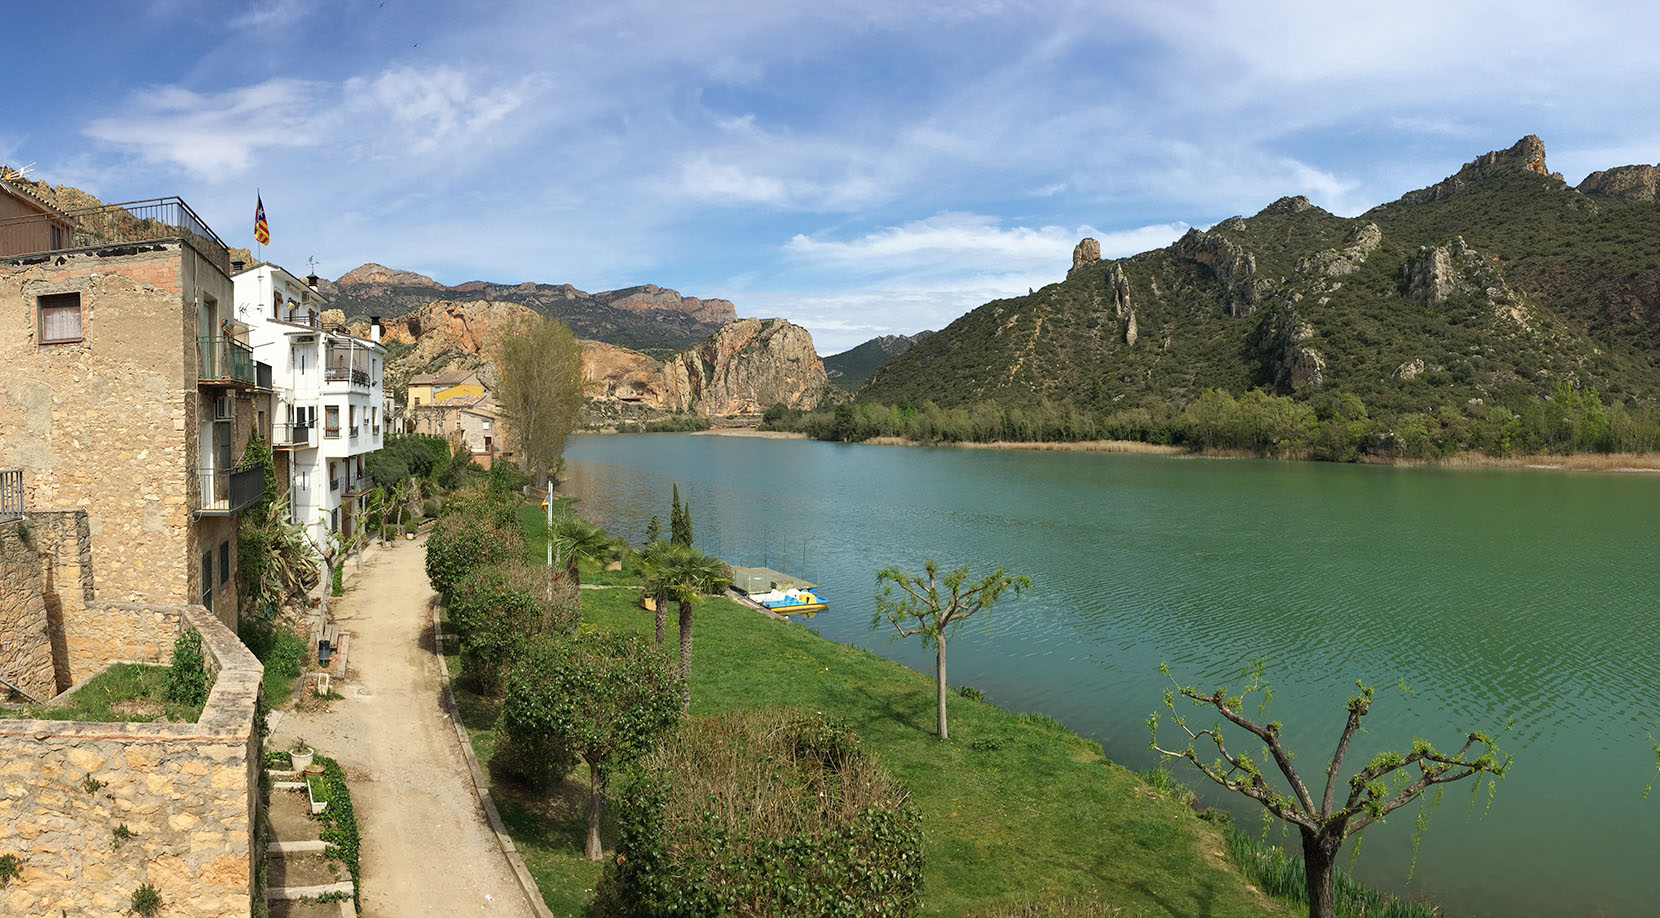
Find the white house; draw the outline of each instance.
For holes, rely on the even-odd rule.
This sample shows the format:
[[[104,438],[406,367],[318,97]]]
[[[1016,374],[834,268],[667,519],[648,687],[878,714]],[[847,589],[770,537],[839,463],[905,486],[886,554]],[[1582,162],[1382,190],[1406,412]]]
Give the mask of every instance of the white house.
[[[321,544],[327,531],[352,531],[362,518],[373,484],[364,468],[364,457],[383,446],[383,373],[385,358],[378,320],[372,323],[369,340],[351,336],[344,327],[323,323],[320,318],[329,301],[317,290],[315,275],[303,281],[276,265],[263,263],[233,274],[237,319],[249,326],[249,339],[256,359],[272,366],[272,448],[279,453],[288,452],[287,472],[292,518],[307,525],[310,536]]]

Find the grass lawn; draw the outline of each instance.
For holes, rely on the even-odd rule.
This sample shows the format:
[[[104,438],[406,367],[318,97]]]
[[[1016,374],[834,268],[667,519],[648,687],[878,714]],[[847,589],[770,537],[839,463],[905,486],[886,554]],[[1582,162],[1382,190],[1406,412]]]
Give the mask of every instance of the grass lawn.
[[[926,859],[923,912],[932,915],[1000,914],[1034,903],[1100,903],[1125,916],[1234,916],[1291,913],[1253,890],[1230,865],[1220,832],[1180,804],[1154,795],[1136,775],[1103,759],[1099,748],[1040,715],[1017,716],[992,706],[955,697],[949,703],[953,739],[943,744],[933,735],[934,687],[931,678],[857,648],[826,641],[802,626],[772,621],[725,598],[709,598],[696,609],[691,685],[693,713],[783,704],[847,719],[883,764],[906,783],[923,818]],[[550,907],[559,915],[581,914],[600,869],[582,860],[584,780],[574,779],[550,799],[528,796],[509,785],[493,785],[504,817]],[[584,626],[650,636],[653,616],[637,607],[633,590],[592,590],[582,592]],[[457,697],[481,762],[489,761],[496,706],[462,690]]]
[[[239,636],[244,644],[264,666],[262,694],[268,710],[278,710],[286,705],[292,693],[294,683],[299,677],[306,663],[308,648],[305,641],[282,624],[249,618],[239,622]]]
[[[113,664],[89,681],[61,706],[29,706],[7,712],[2,716],[64,721],[110,722],[154,722],[193,723],[199,719],[203,707],[178,705],[164,700],[170,667],[139,664]]]

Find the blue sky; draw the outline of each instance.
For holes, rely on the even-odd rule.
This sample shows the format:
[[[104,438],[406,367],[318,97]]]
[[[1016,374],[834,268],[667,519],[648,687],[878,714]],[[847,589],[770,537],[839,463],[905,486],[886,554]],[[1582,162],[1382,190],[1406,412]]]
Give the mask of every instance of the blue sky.
[[[313,255],[331,278],[370,260],[456,282],[476,279],[568,283],[593,291],[648,282],[735,301],[741,315],[781,315],[808,327],[825,354],[876,335],[939,327],[982,302],[1060,279],[1078,237],[1096,235],[1109,258],[1166,244],[1182,232],[1296,193],[1346,215],[1442,178],[1476,155],[1536,132],[1570,183],[1603,166],[1660,161],[1660,69],[1650,4],[1501,2],[1352,4],[887,2],[465,3],[293,0],[247,4],[169,0],[149,3],[68,5],[7,59],[13,115],[0,124],[0,160],[113,201],[181,194],[233,245],[250,245],[254,188],[262,189],[274,236],[266,256],[297,270]]]

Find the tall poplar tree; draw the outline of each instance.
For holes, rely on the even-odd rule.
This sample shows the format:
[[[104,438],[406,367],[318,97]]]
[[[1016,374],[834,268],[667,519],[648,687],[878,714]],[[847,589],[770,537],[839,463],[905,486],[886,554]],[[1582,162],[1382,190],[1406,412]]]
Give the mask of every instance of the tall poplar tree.
[[[540,486],[558,467],[564,444],[575,423],[583,401],[580,371],[580,346],[571,330],[559,321],[539,315],[525,315],[504,325],[497,335],[491,354],[498,376],[497,397],[507,421],[508,433],[523,454],[526,469]]]

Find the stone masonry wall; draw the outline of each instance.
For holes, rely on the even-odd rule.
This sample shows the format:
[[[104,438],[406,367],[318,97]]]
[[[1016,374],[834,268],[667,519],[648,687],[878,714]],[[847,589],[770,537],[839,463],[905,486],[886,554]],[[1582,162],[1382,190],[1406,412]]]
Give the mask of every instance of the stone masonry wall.
[[[190,413],[196,390],[193,341],[188,363],[183,337],[195,318],[185,314],[183,262],[198,256],[178,243],[149,243],[93,252],[72,252],[0,265],[0,401],[0,467],[22,467],[27,506],[88,510],[99,571],[99,595],[104,599],[180,603],[191,601],[186,541],[192,523],[190,502],[197,438]],[[37,296],[78,292],[82,301],[84,341],[67,344],[37,344]]]
[[[91,554],[90,520],[86,511],[36,511],[27,511],[25,516],[38,557],[39,586],[44,605],[54,671],[55,691],[61,692],[92,675],[107,661],[83,656],[77,660],[71,652],[71,637],[66,630],[66,623],[85,620],[87,603],[92,602],[95,591]]]
[[[21,521],[0,524],[0,678],[39,700],[47,700],[57,692],[45,599],[41,589],[41,562],[36,550],[24,537],[27,524]],[[0,699],[9,693],[0,686]]]
[[[194,724],[87,723],[0,720],[0,854],[16,854],[23,862],[21,874],[0,891],[0,915],[55,918],[64,913],[92,918],[126,917],[132,892],[146,882],[159,889],[167,918],[218,918],[249,913],[254,886],[254,817],[258,783],[260,739],[254,721],[262,671],[258,662],[217,619],[198,606],[167,607],[110,602],[104,614],[134,618],[133,634],[154,626],[158,616],[176,631],[187,622],[202,633],[206,658],[218,676],[200,721]],[[159,662],[166,662],[172,643],[158,630]],[[123,822],[137,836],[121,842],[112,833]]]

